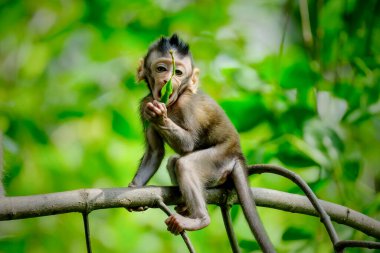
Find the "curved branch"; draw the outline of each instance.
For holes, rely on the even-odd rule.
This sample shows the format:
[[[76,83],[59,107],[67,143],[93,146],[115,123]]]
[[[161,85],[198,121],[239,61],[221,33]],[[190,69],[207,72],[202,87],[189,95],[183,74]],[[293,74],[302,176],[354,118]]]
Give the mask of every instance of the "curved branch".
[[[349,247],[354,248],[362,248],[375,249],[379,249],[379,244],[378,242],[362,241],[348,240],[345,240],[337,242],[335,246],[337,251],[343,251],[344,249]]]
[[[180,193],[177,187],[152,187],[132,188],[87,189],[85,189],[47,194],[0,198],[0,220],[12,220],[74,212],[90,212],[94,210],[101,209],[122,207],[127,208],[133,208],[141,206],[157,207],[157,197],[160,197],[168,205],[175,205],[181,203]],[[292,194],[279,191],[260,188],[253,188],[253,194],[257,205],[295,213],[300,213],[315,216],[319,216],[307,198],[296,194]],[[321,200],[321,204],[333,221],[349,226],[375,238],[380,239],[380,222],[363,214],[343,206]],[[205,194],[208,204],[224,205],[227,190],[222,188],[214,188],[212,189],[207,189]],[[237,196],[233,190],[229,196],[231,203],[238,203]]]
[[[275,165],[269,165],[260,164],[256,165],[249,166],[248,174],[263,173],[270,173],[280,175],[287,178],[299,186],[319,214],[321,221],[325,226],[326,229],[334,246],[339,240],[338,235],[333,225],[330,217],[323,208],[320,204],[319,200],[315,194],[304,180],[298,175],[292,171]]]

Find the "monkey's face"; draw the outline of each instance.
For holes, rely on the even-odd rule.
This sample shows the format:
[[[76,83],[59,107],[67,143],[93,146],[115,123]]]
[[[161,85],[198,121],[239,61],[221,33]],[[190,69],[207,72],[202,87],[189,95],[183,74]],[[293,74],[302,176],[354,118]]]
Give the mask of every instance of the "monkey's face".
[[[169,52],[163,55],[157,52],[152,52],[152,53],[147,60],[147,64],[145,64],[149,69],[145,70],[140,66],[138,73],[139,78],[141,79],[139,71],[143,71],[143,77],[147,80],[155,100],[160,101],[162,95],[161,92],[162,87],[167,83],[170,78],[172,74],[173,68],[172,59]],[[174,76],[172,77],[172,81],[173,91],[169,98],[167,106],[173,105],[180,95],[186,88],[191,88],[195,93],[198,80],[198,69],[193,69],[190,57],[174,53],[174,56],[176,68]]]

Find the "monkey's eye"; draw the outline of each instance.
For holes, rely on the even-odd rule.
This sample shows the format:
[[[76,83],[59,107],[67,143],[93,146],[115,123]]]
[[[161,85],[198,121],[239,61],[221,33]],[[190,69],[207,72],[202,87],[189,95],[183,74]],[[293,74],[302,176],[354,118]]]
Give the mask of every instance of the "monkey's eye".
[[[167,71],[167,69],[165,67],[161,66],[157,66],[156,69],[156,71],[160,73],[163,72]]]
[[[176,68],[175,73],[177,76],[181,76],[183,73],[181,70],[177,69]]]

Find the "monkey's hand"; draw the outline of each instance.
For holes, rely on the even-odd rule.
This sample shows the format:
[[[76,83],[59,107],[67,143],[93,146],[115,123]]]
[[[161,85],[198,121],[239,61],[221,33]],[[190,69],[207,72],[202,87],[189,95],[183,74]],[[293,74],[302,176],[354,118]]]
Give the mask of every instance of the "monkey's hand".
[[[148,209],[148,207],[146,206],[139,206],[141,207],[131,208],[125,208],[130,212],[134,212],[132,211],[139,212],[144,211]],[[136,186],[133,182],[129,184],[128,187],[133,188],[137,187],[137,184]]]
[[[164,103],[159,102],[155,100],[152,101],[147,103],[143,112],[144,117],[149,121],[158,125],[163,125],[165,124],[165,120],[167,117],[167,109]]]

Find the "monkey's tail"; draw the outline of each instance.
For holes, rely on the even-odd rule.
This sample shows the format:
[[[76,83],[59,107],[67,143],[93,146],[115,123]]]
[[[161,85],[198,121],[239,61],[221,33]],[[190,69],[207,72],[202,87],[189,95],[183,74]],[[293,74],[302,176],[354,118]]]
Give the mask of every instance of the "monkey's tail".
[[[238,160],[235,164],[234,168],[232,172],[232,177],[237,194],[243,210],[244,215],[251,230],[259,245],[264,253],[272,253],[276,252],[266,232],[258,214],[252,192],[248,183],[247,173],[245,169],[245,166],[242,161]]]

